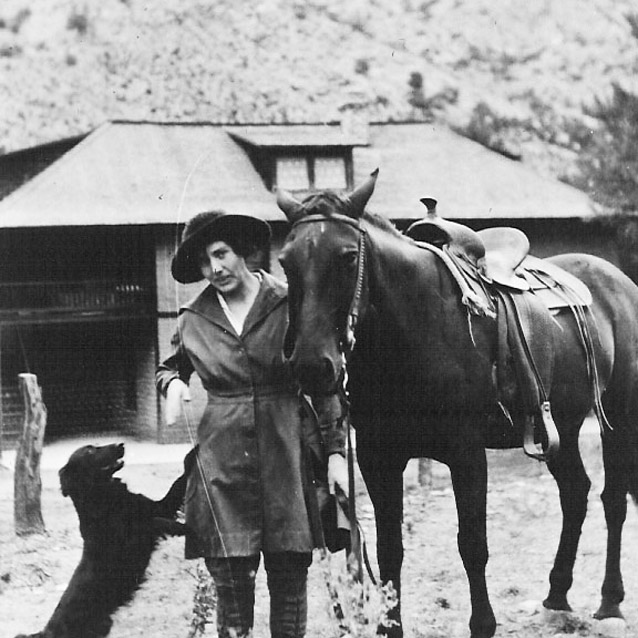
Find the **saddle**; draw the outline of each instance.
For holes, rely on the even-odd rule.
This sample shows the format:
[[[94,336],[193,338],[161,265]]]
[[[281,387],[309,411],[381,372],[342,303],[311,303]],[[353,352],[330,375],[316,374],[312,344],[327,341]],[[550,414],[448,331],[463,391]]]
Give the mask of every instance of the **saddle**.
[[[558,451],[559,435],[552,416],[549,398],[554,365],[555,345],[553,341],[555,314],[569,310],[574,316],[587,357],[596,414],[604,419],[596,370],[593,345],[585,313],[592,302],[591,293],[584,283],[558,266],[529,254],[529,240],[521,230],[508,227],[491,228],[476,232],[468,227],[439,217],[436,213],[436,199],[421,199],[428,209],[427,216],[411,225],[405,232],[420,246],[438,254],[460,287],[463,302],[470,313],[494,318],[497,323],[498,344],[493,376],[499,407],[511,426],[523,430],[523,449],[529,457],[544,461]]]

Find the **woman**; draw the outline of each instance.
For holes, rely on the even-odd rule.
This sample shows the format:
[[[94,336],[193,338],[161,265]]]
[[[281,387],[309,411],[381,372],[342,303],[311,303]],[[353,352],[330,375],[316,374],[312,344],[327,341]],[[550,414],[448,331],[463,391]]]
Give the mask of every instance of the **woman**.
[[[187,539],[186,558],[204,557],[217,589],[217,621],[219,637],[248,635],[253,625],[255,575],[263,553],[270,598],[270,625],[272,638],[304,637],[307,613],[307,572],[314,548],[322,544],[311,524],[306,449],[321,442],[328,455],[328,480],[332,492],[336,483],[347,492],[347,470],[343,454],[344,437],[339,418],[339,406],[328,401],[320,418],[322,437],[308,428],[301,417],[297,389],[281,354],[287,323],[287,287],[264,271],[250,272],[245,258],[269,242],[270,228],[266,222],[249,216],[207,212],[196,215],[186,226],[172,265],[172,275],[181,284],[207,279],[209,286],[180,309],[173,354],[157,368],[156,385],[165,398],[167,423],[176,422],[183,401],[189,400],[188,381],[195,371],[208,393],[208,404],[198,428],[199,470],[191,473],[186,493],[186,523],[196,532],[197,540]]]

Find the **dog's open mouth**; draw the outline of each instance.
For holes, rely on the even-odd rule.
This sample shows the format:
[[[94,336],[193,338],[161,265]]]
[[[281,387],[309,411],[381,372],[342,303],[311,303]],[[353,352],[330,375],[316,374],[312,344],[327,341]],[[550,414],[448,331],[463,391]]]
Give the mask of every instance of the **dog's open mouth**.
[[[115,473],[121,469],[124,465],[123,459],[119,459],[108,465],[101,468],[102,471],[111,475]]]
[[[120,470],[124,465],[123,457],[125,452],[124,444],[120,443],[112,446],[110,457],[107,463],[106,463],[99,468],[101,472],[107,475],[112,475]]]

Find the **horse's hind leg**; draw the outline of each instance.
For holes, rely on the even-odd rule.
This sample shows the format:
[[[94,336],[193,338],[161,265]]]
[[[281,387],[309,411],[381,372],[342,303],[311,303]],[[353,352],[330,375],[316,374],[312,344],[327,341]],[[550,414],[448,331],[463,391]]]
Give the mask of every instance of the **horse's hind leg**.
[[[572,611],[567,599],[567,594],[573,582],[573,571],[583,524],[586,516],[588,495],[591,483],[586,473],[580,454],[578,444],[579,427],[573,427],[565,432],[561,432],[561,445],[556,457],[546,463],[558,486],[563,517],[561,536],[553,567],[550,574],[550,591],[543,604],[547,608],[553,610]]]
[[[602,438],[605,473],[605,483],[601,498],[603,503],[607,528],[607,550],[605,576],[601,590],[601,604],[594,616],[599,619],[623,617],[619,607],[624,598],[624,591],[620,563],[622,533],[627,511],[628,478],[635,469],[635,462],[631,459],[636,456],[636,451],[624,437],[620,426],[617,430],[604,432]]]

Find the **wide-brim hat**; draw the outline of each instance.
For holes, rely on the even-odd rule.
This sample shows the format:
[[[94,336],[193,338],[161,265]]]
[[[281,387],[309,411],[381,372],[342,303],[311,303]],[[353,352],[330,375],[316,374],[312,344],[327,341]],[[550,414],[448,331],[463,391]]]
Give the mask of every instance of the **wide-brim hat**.
[[[205,246],[218,238],[221,240],[237,238],[245,244],[252,245],[257,249],[268,244],[271,234],[270,226],[267,222],[249,215],[229,214],[222,211],[210,211],[197,214],[187,222],[183,232],[181,242],[172,261],[171,270],[173,277],[180,283],[193,283],[203,279],[199,259],[200,252]]]

